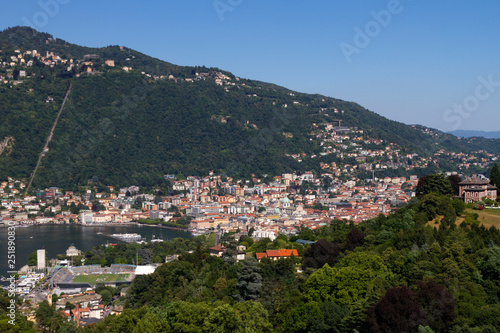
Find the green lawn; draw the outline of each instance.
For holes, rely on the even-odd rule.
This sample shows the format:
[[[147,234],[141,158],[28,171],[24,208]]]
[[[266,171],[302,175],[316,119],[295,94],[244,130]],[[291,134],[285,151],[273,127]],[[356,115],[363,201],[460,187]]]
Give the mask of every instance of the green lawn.
[[[88,283],[92,285],[94,285],[98,283],[106,283],[123,282],[127,281],[130,275],[130,274],[126,273],[128,274],[97,274],[83,275],[79,275],[74,278],[72,282],[75,283]]]
[[[500,228],[500,210],[494,209],[484,209],[486,210],[478,211],[474,210],[474,212],[478,212],[479,216],[478,220],[487,227],[494,226],[497,228]]]
[[[494,226],[498,229],[500,229],[500,210],[494,209],[476,210],[468,208],[464,211],[467,213],[476,213],[479,215],[478,220],[481,224],[488,228],[492,226]],[[456,223],[458,225],[465,219],[462,217],[458,217]]]
[[[498,229],[500,229],[500,209],[494,209],[476,210],[468,208],[464,212],[469,214],[476,213],[478,214],[478,219],[479,223],[487,228],[494,226]],[[444,216],[438,216],[427,224],[433,227],[439,228],[439,222]],[[465,218],[465,214],[462,216],[457,217],[455,224],[458,226],[463,222]]]

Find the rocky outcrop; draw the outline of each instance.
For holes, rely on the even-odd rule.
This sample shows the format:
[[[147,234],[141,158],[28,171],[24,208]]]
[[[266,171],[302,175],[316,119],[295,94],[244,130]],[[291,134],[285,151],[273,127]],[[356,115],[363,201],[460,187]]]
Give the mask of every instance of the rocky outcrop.
[[[14,137],[10,136],[6,136],[8,137],[4,137],[4,139],[0,141],[0,157],[5,151],[5,154],[6,156],[10,154],[12,151],[14,144],[15,140]]]

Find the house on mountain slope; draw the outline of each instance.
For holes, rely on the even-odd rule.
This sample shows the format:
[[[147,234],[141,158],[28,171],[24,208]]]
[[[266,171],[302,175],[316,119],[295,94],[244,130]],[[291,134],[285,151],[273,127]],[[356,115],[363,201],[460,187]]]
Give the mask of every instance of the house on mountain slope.
[[[490,184],[489,180],[483,180],[475,178],[471,178],[463,181],[459,183],[459,195],[464,201],[466,203],[483,200],[483,199],[488,198],[492,200],[497,200],[497,187],[491,184]]]

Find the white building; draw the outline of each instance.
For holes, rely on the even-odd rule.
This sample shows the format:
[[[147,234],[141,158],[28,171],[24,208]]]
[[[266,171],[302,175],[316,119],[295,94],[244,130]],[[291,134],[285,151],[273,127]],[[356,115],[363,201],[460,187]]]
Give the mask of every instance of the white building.
[[[37,252],[37,269],[40,270],[44,270],[46,266],[45,259],[45,249],[38,249]]]
[[[156,267],[152,265],[139,265],[137,266],[136,267],[135,274],[136,276],[141,275],[149,275],[155,272]]]
[[[277,237],[276,233],[274,231],[270,230],[264,230],[260,229],[262,230],[257,230],[253,232],[252,237],[252,238],[257,239],[269,238],[272,241],[274,241]]]
[[[81,224],[92,224],[93,222],[94,213],[90,211],[80,212],[80,220]]]
[[[72,243],[66,251],[66,256],[77,256],[81,254],[81,251],[76,248]]]

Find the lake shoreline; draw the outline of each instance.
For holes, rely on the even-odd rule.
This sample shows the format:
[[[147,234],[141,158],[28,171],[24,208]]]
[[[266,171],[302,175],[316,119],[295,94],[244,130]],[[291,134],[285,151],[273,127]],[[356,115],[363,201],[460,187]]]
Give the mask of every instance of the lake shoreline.
[[[120,226],[144,226],[153,227],[172,230],[189,232],[190,231],[186,228],[172,227],[170,226],[150,224],[143,224],[136,222],[121,222],[119,223],[113,222],[109,223],[91,224],[67,223],[53,223],[33,224],[11,225],[5,225],[7,224],[0,225],[0,228],[6,228],[10,227],[21,228],[26,228],[34,226],[71,226],[92,227],[98,227],[111,226],[115,227]]]
[[[108,242],[109,238],[97,233],[100,230],[104,234],[127,234],[135,233],[139,234],[148,241],[158,238],[169,240],[176,238],[190,238],[193,236],[188,232],[175,230],[171,230],[164,228],[148,228],[140,226],[137,222],[128,223],[93,225],[69,224],[35,224],[24,227],[16,228],[16,247],[15,251],[16,259],[16,269],[20,269],[25,263],[30,254],[40,249],[45,249],[48,257],[53,258],[58,254],[64,254],[71,244],[83,252],[87,251],[96,246],[100,246],[104,245]],[[9,269],[6,255],[0,257],[0,275],[6,276]],[[1,236],[0,239],[0,253],[6,252],[7,240],[7,229],[0,229],[6,232],[0,231]]]

